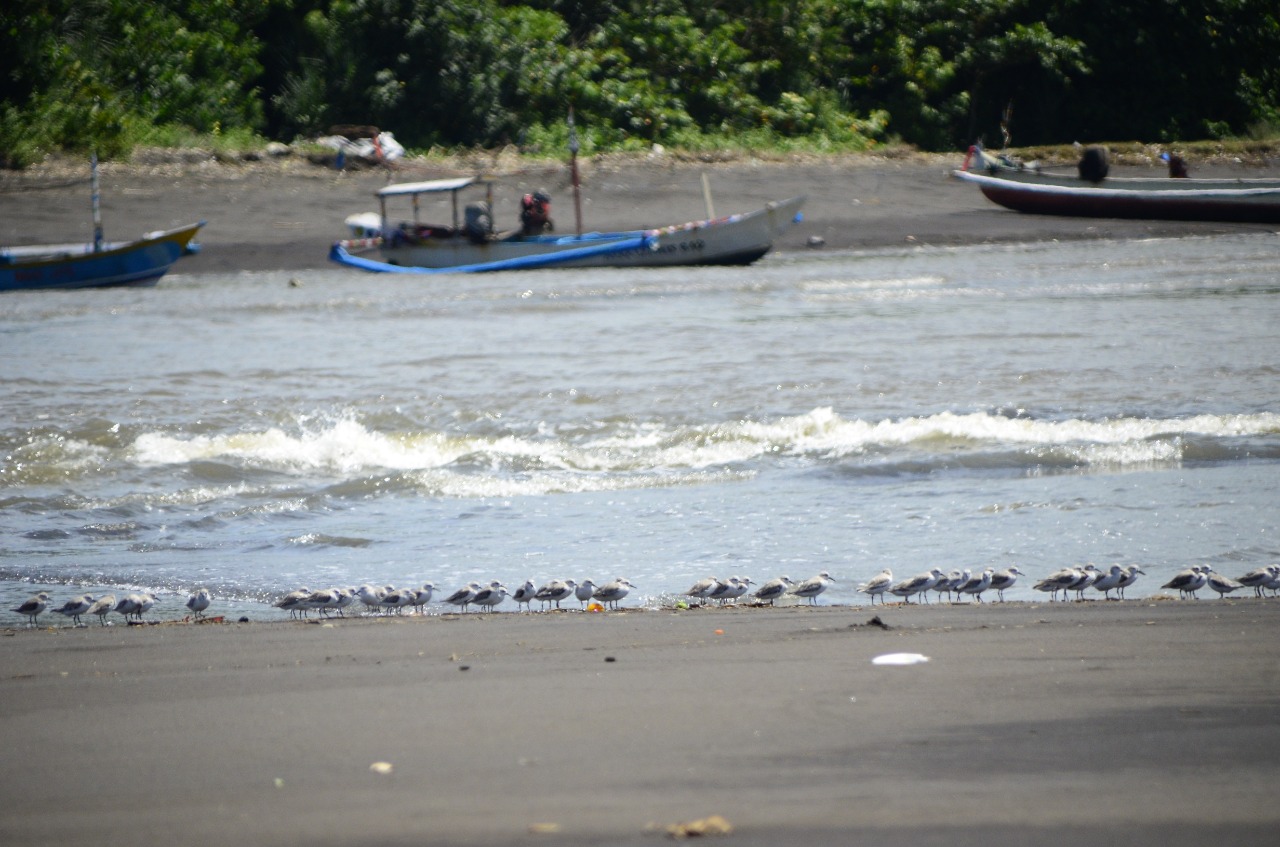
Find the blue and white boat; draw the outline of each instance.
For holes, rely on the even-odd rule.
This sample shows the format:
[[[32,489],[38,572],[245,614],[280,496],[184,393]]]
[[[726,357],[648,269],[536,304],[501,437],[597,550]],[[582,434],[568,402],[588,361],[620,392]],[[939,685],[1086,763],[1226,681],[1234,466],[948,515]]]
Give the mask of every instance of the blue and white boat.
[[[765,207],[749,212],[656,228],[561,235],[538,226],[525,226],[506,233],[494,230],[490,211],[491,200],[467,204],[460,218],[458,192],[476,185],[491,190],[491,183],[480,176],[389,185],[376,192],[382,210],[349,216],[345,223],[356,237],[334,243],[330,253],[332,261],[370,271],[400,273],[446,273],[481,272],[548,267],[651,267],[705,265],[746,265],[759,259],[772,248],[773,241],[799,219],[804,196],[768,203]],[[451,194],[452,220],[445,224],[419,220],[421,195]],[[388,217],[387,201],[392,198],[409,198],[413,209],[413,220],[397,222]],[[378,259],[360,254],[376,253]]]
[[[89,243],[32,245],[0,248],[0,291],[30,289],[68,289],[119,286],[150,286],[155,284],[181,256],[198,251],[194,238],[204,221],[170,230],[148,233],[133,241],[109,242],[103,241],[98,202],[96,156],[92,168],[94,239]]]

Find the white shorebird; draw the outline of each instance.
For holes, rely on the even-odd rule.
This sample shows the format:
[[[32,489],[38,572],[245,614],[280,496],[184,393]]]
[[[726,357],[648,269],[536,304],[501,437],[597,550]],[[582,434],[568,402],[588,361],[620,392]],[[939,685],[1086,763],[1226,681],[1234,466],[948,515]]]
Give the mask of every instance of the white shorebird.
[[[574,593],[575,598],[579,601],[581,608],[586,609],[594,594],[597,587],[593,580],[588,578],[577,584]]]
[[[474,581],[455,591],[448,596],[444,598],[444,602],[461,608],[463,612],[467,611],[469,605],[478,591],[482,590],[483,586]]]
[[[528,611],[535,598],[536,588],[534,583],[530,578],[513,591],[511,595],[512,599],[516,602],[518,611],[522,605]]]
[[[28,617],[28,626],[36,625],[38,615],[44,612],[51,597],[50,593],[42,591],[32,596],[17,607],[12,608],[11,611]]]
[[[307,604],[312,592],[305,586],[297,590],[288,593],[273,604],[277,608],[288,611],[291,618],[300,618],[305,617],[308,608]]]
[[[857,591],[868,595],[871,599],[871,605],[875,605],[876,596],[880,596],[882,605],[884,601],[883,595],[891,586],[893,582],[892,569],[886,568],[866,582],[857,587]]]
[[[749,578],[745,578],[737,576],[733,576],[728,581],[729,585],[727,589],[722,593],[718,597],[722,604],[734,603],[748,591],[749,587],[754,582]]]
[[[204,613],[208,608],[211,603],[211,592],[206,588],[202,587],[192,594],[186,602],[186,606],[192,613],[194,619],[198,619],[204,616]]]
[[[1056,600],[1056,596],[1059,591],[1063,592],[1063,600],[1067,600],[1067,592],[1071,586],[1081,578],[1082,573],[1079,568],[1067,567],[1055,571],[1038,582],[1033,586],[1034,590],[1051,593],[1051,601]]]
[[[1110,591],[1118,589],[1126,574],[1124,567],[1117,565],[1112,565],[1107,572],[1100,575],[1092,584],[1092,588],[1103,593],[1105,599],[1110,599]]]
[[[80,618],[81,615],[87,613],[94,603],[94,599],[91,595],[85,594],[71,600],[66,601],[62,606],[52,610],[55,612],[63,615],[72,618],[74,625],[78,627],[82,625]]]
[[[1136,582],[1139,575],[1145,575],[1145,572],[1136,565],[1130,565],[1125,568],[1125,573],[1117,587],[1120,599],[1125,599],[1125,590]]]
[[[414,588],[397,588],[389,591],[382,597],[382,603],[389,611],[393,611],[397,614],[402,614],[404,610],[415,605],[418,597],[418,590]]]
[[[118,601],[113,610],[118,613],[122,614],[127,622],[132,616],[141,621],[143,601],[143,595],[136,593],[131,593]]]
[[[905,603],[910,604],[910,595],[920,594],[923,601],[927,603],[927,596],[926,592],[934,588],[945,576],[941,570],[936,567],[927,572],[921,573],[896,583],[889,588],[889,592],[903,599]]]
[[[1164,584],[1161,588],[1178,590],[1180,599],[1184,599],[1188,595],[1197,600],[1196,592],[1205,586],[1207,579],[1207,566],[1194,566],[1178,572],[1168,583]]]
[[[472,599],[471,603],[488,611],[493,611],[508,595],[508,588],[495,580],[490,586],[484,587],[477,591]]]
[[[1280,593],[1280,565],[1273,565],[1274,574],[1270,580],[1263,586],[1266,590],[1270,590],[1274,596],[1278,593]]]
[[[116,601],[115,595],[109,594],[97,599],[86,613],[98,615],[100,620],[100,625],[106,626],[106,616],[112,611]]]
[[[968,594],[973,595],[978,602],[982,602],[981,597],[982,593],[990,588],[993,577],[994,569],[988,566],[980,575],[974,576],[955,589],[961,595]]]
[[[369,584],[363,584],[356,590],[356,596],[366,608],[366,614],[371,610],[381,610],[382,607],[381,602],[382,590]]]
[[[1013,586],[1016,582],[1018,577],[1026,575],[1014,565],[1012,567],[995,572],[992,576],[990,588],[997,591],[1000,602],[1004,602],[1003,592]]]
[[[574,595],[578,584],[572,579],[565,580],[553,579],[538,589],[535,593],[535,597],[544,607],[554,604],[556,608],[560,609],[560,602]]]
[[[699,605],[703,605],[710,595],[721,585],[721,581],[715,577],[706,577],[695,582],[685,593],[685,595],[700,601]]]
[[[1077,595],[1077,600],[1083,600],[1083,592],[1093,584],[1101,575],[1095,566],[1091,563],[1085,565],[1083,569],[1080,569],[1078,578],[1069,585],[1064,591],[1064,597],[1066,590],[1075,591]]]
[[[948,603],[954,602],[954,595],[958,588],[971,578],[971,569],[966,568],[962,570],[954,569],[938,580],[933,589],[939,596],[939,601],[944,592],[947,596]]]
[[[1262,592],[1274,578],[1280,574],[1280,566],[1272,565],[1253,569],[1236,579],[1243,586],[1253,588],[1257,597],[1263,597]]]
[[[1207,584],[1209,588],[1218,593],[1220,598],[1225,598],[1227,594],[1245,587],[1242,583],[1218,573],[1210,569],[1207,575]]]
[[[305,609],[318,611],[322,617],[328,617],[331,611],[337,611],[342,600],[345,595],[342,589],[333,587],[328,589],[322,589],[311,593],[303,604]]]
[[[436,590],[436,585],[432,582],[427,582],[420,587],[414,590],[415,597],[413,605],[418,614],[425,614],[425,607],[431,600]]]
[[[620,577],[597,588],[593,593],[593,599],[599,600],[607,608],[618,609],[620,601],[627,596],[631,589],[636,587],[629,580]]]
[[[817,575],[805,580],[791,588],[790,593],[799,597],[808,598],[810,605],[816,605],[816,598],[827,589],[830,584],[836,581],[827,571],[822,571]]]
[[[753,595],[758,602],[767,602],[774,606],[774,601],[786,594],[790,587],[794,584],[790,578],[784,575],[767,581],[756,590]]]

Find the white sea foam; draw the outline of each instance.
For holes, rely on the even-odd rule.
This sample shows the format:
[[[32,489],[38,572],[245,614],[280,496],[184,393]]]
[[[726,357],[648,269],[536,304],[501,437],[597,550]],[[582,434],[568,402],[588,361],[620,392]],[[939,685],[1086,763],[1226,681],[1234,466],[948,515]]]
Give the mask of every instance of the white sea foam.
[[[279,471],[326,471],[342,475],[380,470],[417,471],[447,468],[462,460],[477,473],[488,471],[509,476],[512,491],[580,490],[582,482],[566,482],[566,475],[662,473],[662,484],[671,484],[670,473],[735,467],[771,456],[845,459],[873,452],[880,456],[956,455],[1014,449],[1034,458],[1037,448],[1050,449],[1061,459],[1097,466],[1121,466],[1180,461],[1186,437],[1227,438],[1280,434],[1280,414],[1207,415],[1170,419],[1129,418],[1044,420],[979,413],[944,412],[928,416],[875,420],[845,418],[826,406],[801,415],[765,421],[742,420],[692,426],[625,425],[602,437],[583,439],[555,435],[458,435],[434,432],[380,433],[347,419],[291,435],[280,429],[186,438],[154,432],[140,436],[133,446],[134,457],[141,464],[178,464],[209,460],[234,460]],[[425,485],[453,491],[470,484],[431,479]],[[627,487],[636,481],[615,480],[607,484],[587,484],[587,488]]]

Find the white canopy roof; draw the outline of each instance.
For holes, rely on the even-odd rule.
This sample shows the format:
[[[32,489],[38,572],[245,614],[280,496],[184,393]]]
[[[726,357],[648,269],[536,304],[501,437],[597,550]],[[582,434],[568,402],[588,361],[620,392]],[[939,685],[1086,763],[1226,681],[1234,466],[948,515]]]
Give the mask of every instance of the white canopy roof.
[[[426,193],[433,193],[459,190],[473,184],[487,182],[483,177],[464,177],[458,178],[437,180],[413,183],[391,184],[380,189],[375,193],[380,197]]]

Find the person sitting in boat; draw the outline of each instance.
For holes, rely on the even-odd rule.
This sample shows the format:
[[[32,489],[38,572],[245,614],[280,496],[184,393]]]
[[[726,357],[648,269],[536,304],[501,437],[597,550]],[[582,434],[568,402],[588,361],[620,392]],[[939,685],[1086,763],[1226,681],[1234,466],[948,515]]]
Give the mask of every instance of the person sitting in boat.
[[[522,235],[534,235],[554,231],[554,225],[550,216],[551,202],[549,195],[542,191],[538,191],[531,194],[525,194],[522,199],[520,215]]]

